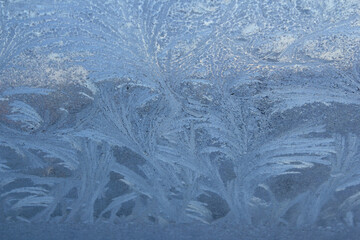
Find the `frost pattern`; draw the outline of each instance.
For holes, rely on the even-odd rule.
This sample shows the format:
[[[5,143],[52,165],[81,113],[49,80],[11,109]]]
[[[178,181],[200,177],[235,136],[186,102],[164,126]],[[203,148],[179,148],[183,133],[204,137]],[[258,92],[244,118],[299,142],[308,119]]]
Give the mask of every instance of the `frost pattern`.
[[[319,226],[360,225],[360,57],[360,2],[355,0],[238,1],[234,0],[170,1],[124,0],[94,1],[26,1],[0,0],[0,221],[51,222],[129,222],[184,223],[198,221],[206,223],[230,222],[258,225]]]

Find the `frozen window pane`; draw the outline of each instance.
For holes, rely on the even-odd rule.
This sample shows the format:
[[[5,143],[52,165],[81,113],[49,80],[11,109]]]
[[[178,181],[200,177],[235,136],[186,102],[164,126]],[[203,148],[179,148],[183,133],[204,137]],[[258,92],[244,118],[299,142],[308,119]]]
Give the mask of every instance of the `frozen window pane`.
[[[234,229],[225,237],[232,238],[242,233],[260,237],[270,230],[280,229],[278,237],[305,229],[299,237],[314,236],[326,239],[348,229],[349,238],[356,235],[350,231],[360,225],[360,4],[357,0],[292,0],[267,1],[255,0],[172,0],[168,1],[92,0],[64,1],[26,0],[0,0],[0,214],[1,232],[10,237],[21,238],[8,234],[32,225],[34,234],[46,223],[55,235],[70,234],[77,225],[80,232],[100,230],[95,236],[111,237],[106,229],[122,226],[116,233],[129,233],[128,237],[141,238],[150,228],[156,233],[163,226],[168,227],[158,236],[176,236],[179,232],[197,239],[219,236],[227,229]],[[130,230],[139,231],[139,235],[129,234]]]

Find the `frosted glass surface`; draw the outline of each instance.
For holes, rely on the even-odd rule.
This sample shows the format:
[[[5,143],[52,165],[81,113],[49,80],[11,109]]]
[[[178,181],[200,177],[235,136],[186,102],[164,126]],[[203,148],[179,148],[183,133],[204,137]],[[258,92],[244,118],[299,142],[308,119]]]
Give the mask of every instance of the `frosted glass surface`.
[[[42,228],[54,233],[57,240],[73,231],[81,238],[114,239],[122,233],[130,238],[161,239],[168,237],[183,239],[215,239],[216,234],[234,240],[243,234],[264,239],[287,237],[292,231],[327,239],[348,231],[348,239],[354,237],[360,223],[360,0],[354,0],[192,0],[76,0],[51,1],[39,0],[0,0],[0,225],[0,232],[8,239],[21,239],[16,233],[20,229],[34,235]],[[101,235],[80,235],[87,230]]]

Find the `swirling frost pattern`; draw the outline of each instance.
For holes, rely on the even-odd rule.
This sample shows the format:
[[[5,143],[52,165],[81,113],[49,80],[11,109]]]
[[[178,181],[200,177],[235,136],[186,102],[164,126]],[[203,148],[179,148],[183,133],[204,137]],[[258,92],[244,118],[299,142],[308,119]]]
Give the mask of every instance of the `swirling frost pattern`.
[[[360,2],[356,0],[278,0],[222,0],[171,1],[128,0],[86,1],[0,0],[0,222],[7,222],[128,222],[183,223],[202,222],[212,224],[228,222],[254,225],[321,226],[360,225]]]

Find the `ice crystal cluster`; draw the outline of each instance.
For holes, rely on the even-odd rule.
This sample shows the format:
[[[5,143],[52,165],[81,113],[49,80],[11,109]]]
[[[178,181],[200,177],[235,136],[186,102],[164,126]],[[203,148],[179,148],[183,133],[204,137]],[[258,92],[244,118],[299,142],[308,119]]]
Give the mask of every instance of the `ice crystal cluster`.
[[[119,224],[126,222],[164,224],[201,222],[210,224],[223,223],[247,224],[257,226],[360,226],[360,0],[354,0],[61,0],[0,0],[0,222],[98,223],[103,222]]]

